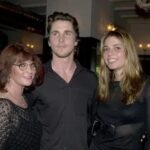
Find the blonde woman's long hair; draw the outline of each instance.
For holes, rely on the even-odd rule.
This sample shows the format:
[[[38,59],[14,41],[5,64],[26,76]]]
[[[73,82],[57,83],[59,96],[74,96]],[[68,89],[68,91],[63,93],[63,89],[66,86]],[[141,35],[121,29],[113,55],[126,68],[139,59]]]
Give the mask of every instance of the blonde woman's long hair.
[[[120,82],[120,84],[121,90],[123,94],[123,98],[122,101],[127,104],[129,104],[133,103],[140,92],[142,88],[143,84],[143,79],[142,75],[143,73],[141,65],[139,61],[139,60],[135,44],[132,37],[126,32],[121,30],[117,30],[115,31],[111,31],[107,32],[103,37],[102,36],[100,49],[101,53],[100,66],[99,85],[99,97],[101,101],[105,102],[108,100],[110,92],[109,91],[109,87],[110,81],[113,81],[113,71],[109,70],[109,68],[107,67],[103,57],[103,48],[105,41],[108,37],[115,37],[120,40],[123,44],[125,49],[125,54],[126,58],[123,73],[123,77]]]

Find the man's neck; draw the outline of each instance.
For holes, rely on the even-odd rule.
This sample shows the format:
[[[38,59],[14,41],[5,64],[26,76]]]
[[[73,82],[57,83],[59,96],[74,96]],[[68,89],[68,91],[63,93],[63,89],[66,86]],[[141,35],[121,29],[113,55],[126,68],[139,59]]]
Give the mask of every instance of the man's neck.
[[[55,60],[52,60],[51,64],[53,71],[54,71],[62,78],[68,83],[71,79],[73,75],[76,68],[76,64],[74,60],[70,60],[64,59],[58,60],[60,61],[53,59]]]

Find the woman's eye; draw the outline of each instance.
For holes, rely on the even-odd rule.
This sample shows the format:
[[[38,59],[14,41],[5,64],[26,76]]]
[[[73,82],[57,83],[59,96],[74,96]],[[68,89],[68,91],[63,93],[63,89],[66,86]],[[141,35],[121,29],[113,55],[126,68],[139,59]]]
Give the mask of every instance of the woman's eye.
[[[116,50],[121,50],[121,47],[115,47]]]
[[[108,51],[108,48],[103,48],[104,51]]]
[[[36,66],[33,62],[33,64],[31,64],[31,68],[36,68]]]
[[[18,66],[20,67],[26,67],[26,64],[23,63]]]

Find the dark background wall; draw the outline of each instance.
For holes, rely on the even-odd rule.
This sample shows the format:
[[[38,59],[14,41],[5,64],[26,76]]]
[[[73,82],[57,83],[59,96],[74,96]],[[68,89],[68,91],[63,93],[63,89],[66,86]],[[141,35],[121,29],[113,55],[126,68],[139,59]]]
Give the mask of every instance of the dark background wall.
[[[8,36],[4,33],[1,31],[0,32],[0,53],[4,47],[8,44]]]

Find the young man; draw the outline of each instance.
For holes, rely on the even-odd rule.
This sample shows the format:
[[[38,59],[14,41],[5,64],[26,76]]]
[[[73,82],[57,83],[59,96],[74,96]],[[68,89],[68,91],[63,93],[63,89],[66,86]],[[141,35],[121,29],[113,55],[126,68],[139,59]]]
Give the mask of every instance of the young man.
[[[48,43],[51,48],[52,56],[52,60],[45,65],[45,72],[44,83],[33,91],[32,95],[35,101],[35,111],[37,115],[43,126],[43,133],[41,143],[41,150],[88,150],[87,134],[90,123],[90,118],[92,105],[95,99],[96,88],[97,84],[96,76],[91,72],[81,66],[78,62],[74,60],[74,56],[78,42],[79,34],[78,24],[75,18],[69,14],[60,12],[55,12],[48,17],[48,30],[49,38]]]

